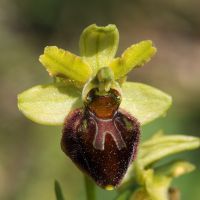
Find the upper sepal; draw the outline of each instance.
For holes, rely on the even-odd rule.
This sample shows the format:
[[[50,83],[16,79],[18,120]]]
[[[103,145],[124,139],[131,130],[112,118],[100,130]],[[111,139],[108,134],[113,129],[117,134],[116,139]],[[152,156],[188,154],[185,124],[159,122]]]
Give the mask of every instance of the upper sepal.
[[[98,70],[98,69],[102,67],[109,66],[108,65],[114,57],[116,53],[118,47],[119,39],[119,34],[118,30],[116,26],[112,24],[105,26],[98,26],[95,24],[93,24],[84,29],[84,30],[81,35],[79,45],[80,49],[80,53],[84,60],[89,63],[89,64],[92,68],[94,72],[94,75]]]

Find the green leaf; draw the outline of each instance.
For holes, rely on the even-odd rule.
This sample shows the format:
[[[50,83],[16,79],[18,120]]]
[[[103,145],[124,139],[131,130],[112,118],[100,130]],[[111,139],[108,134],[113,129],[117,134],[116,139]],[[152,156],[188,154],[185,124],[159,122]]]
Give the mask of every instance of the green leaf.
[[[172,102],[172,100],[170,96],[163,92],[157,89],[147,85],[139,83],[127,82],[122,85],[122,102],[120,106],[120,108],[124,109],[138,119],[141,124],[142,125],[143,125],[165,114],[165,113],[170,106]]]
[[[158,138],[150,140],[142,144],[139,154],[140,157],[140,161],[144,167],[149,165],[161,159],[170,155],[178,153],[184,151],[192,150],[200,147],[200,139],[196,137],[180,135],[173,135],[171,136],[161,136]]]
[[[51,76],[55,76],[67,78],[80,82],[84,83],[88,80],[92,73],[92,70],[88,64],[84,62],[81,58],[69,52],[62,49],[60,49],[55,46],[47,46],[44,51],[44,54],[40,56],[39,60],[45,67]]]
[[[81,97],[81,91],[71,84],[64,85],[57,83],[58,84],[39,85],[27,90],[22,93],[18,95],[18,106],[20,111],[28,118],[37,123],[47,125],[62,125],[66,116],[67,116],[71,109],[74,109],[82,106]]]
[[[113,60],[109,65],[113,71],[114,73],[115,79],[118,79],[125,76],[128,73],[134,68],[142,66],[144,64],[150,60],[152,56],[156,53],[156,48],[152,46],[152,41],[148,40],[147,41],[143,41],[137,44],[133,45],[124,51],[124,52],[121,57],[119,57]]]
[[[61,187],[58,181],[55,181],[54,186],[56,198],[56,200],[64,200],[64,197],[62,193]]]
[[[108,65],[114,57],[116,53],[118,47],[119,39],[119,35],[118,30],[115,25],[109,24],[111,25],[103,26],[98,26],[94,24],[89,26],[85,29],[81,35],[79,44],[80,48],[80,52],[81,56],[83,56],[84,60],[88,62],[93,69],[95,75],[99,68],[103,67],[108,66]]]

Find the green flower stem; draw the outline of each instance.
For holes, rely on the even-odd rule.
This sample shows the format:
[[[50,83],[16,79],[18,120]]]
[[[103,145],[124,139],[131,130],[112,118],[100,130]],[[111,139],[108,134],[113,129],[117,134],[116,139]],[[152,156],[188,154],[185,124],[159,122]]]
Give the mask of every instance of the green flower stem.
[[[85,175],[84,174],[85,188],[87,198],[85,199],[90,200],[96,200],[95,191],[95,186],[93,182]]]

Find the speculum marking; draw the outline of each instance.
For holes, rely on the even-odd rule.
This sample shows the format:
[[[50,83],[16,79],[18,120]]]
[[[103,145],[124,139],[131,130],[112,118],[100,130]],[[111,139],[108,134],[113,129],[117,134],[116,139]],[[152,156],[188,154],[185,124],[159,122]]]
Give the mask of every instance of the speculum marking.
[[[126,145],[122,137],[120,130],[117,128],[115,115],[110,119],[104,119],[96,117],[93,113],[90,112],[90,119],[95,125],[95,134],[94,138],[93,143],[94,148],[100,150],[104,150],[105,146],[105,139],[107,134],[110,134],[115,142],[116,145],[119,150],[126,147]]]

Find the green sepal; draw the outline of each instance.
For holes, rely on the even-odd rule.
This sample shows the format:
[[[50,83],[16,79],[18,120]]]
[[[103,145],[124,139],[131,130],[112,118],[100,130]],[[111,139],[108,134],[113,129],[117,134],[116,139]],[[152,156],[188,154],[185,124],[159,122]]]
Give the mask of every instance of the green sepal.
[[[68,78],[79,82],[84,83],[88,80],[92,73],[92,70],[89,65],[85,62],[84,62],[82,58],[62,49],[58,48],[55,46],[47,46],[44,50],[44,54],[40,56],[39,60],[44,66],[52,77],[53,76]]]
[[[113,71],[114,73],[115,79],[118,79],[125,76],[126,75],[134,68],[139,67],[143,65],[150,60],[152,56],[156,53],[156,48],[152,46],[152,41],[148,40],[147,41],[143,41],[139,43],[133,45],[124,51],[124,52],[121,57],[115,58],[109,65]]]
[[[118,30],[116,26],[111,24],[106,26],[98,26],[95,24],[93,24],[84,29],[80,37],[79,48],[80,46],[80,53],[84,60],[89,63],[93,70],[94,74],[102,67],[108,66],[108,65],[114,57],[116,53],[118,47],[119,39],[119,34]]]
[[[178,177],[187,173],[189,173],[196,169],[195,165],[189,162],[185,161],[179,161],[175,160],[177,161],[173,161],[162,166],[157,167],[155,170],[156,174],[160,176],[166,176],[171,178]]]
[[[18,97],[18,101],[19,109],[30,119],[40,124],[59,125],[63,124],[65,116],[69,113],[71,109],[77,107],[76,105],[82,106],[81,91],[76,87],[72,84],[69,83],[64,86],[61,82],[56,84],[42,85],[36,86],[22,93]],[[128,82],[123,85],[122,90],[123,98],[120,107],[124,109],[137,118],[142,125],[146,123],[155,119],[166,112],[171,103],[171,98],[164,93],[156,89],[146,85],[139,83],[132,83]],[[92,82],[88,84],[92,86],[89,90],[97,86]],[[85,88],[89,88],[85,86],[83,90],[83,94],[88,93]],[[115,88],[115,85],[111,86]]]
[[[167,94],[157,89],[147,85],[139,83],[131,82],[125,82],[122,86],[122,102],[120,106],[120,108],[124,109],[138,119],[142,126],[143,125],[165,114],[167,110],[171,105],[172,101],[171,97]]]
[[[67,116],[70,111],[74,109],[82,106],[81,95],[81,91],[74,86],[73,84],[69,84],[65,85],[59,83],[55,84],[40,85],[36,86],[25,91],[18,95],[18,107],[21,112],[28,118],[33,121],[40,124],[47,125],[62,125],[66,116]]]
[[[196,137],[191,136],[179,135],[174,135],[168,136],[164,135],[157,138],[153,138],[142,144],[139,154],[140,159],[140,163],[145,167],[146,167],[154,163],[159,160],[163,159],[164,157],[181,152],[195,149],[200,147],[200,139]]]

